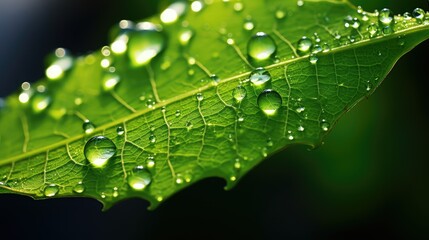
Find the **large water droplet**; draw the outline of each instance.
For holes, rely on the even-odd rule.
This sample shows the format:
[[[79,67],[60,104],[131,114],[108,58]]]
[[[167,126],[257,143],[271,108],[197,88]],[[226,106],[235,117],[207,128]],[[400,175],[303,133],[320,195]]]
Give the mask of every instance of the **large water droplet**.
[[[157,26],[151,23],[147,22],[143,22],[136,25],[136,30],[129,33],[128,48],[128,55],[130,59],[133,66],[142,66],[147,64],[162,51],[165,47],[166,41],[164,36],[160,30]]]
[[[273,57],[277,49],[277,47],[273,39],[267,34],[263,32],[257,32],[249,41],[247,45],[247,52],[250,58],[256,61],[263,61]]]
[[[44,195],[47,197],[54,197],[59,191],[59,187],[55,184],[51,184],[47,185],[44,189]]]
[[[73,187],[73,192],[78,193],[83,193],[85,190],[85,185],[81,182],[80,182]]]
[[[113,157],[115,155],[116,151],[116,147],[114,143],[108,138],[104,136],[94,136],[86,142],[84,149],[84,154],[86,158],[91,164],[93,167],[100,168],[106,165],[109,159]]]
[[[266,89],[261,93],[259,95],[257,101],[259,108],[267,115],[274,115],[281,106],[282,104],[282,99],[279,93],[274,90],[270,89]]]
[[[82,125],[83,131],[84,129],[85,134],[89,134],[93,132],[95,130],[95,126],[92,122],[87,119],[87,121],[86,119]]]
[[[252,71],[249,77],[250,82],[251,80],[252,85],[257,87],[264,86],[271,80],[271,75],[265,68],[261,67],[259,67]]]
[[[313,43],[311,39],[305,36],[304,36],[298,41],[297,46],[297,50],[300,55],[304,55],[310,52],[311,48],[312,50]]]
[[[139,191],[143,190],[150,184],[152,180],[152,176],[151,173],[142,166],[136,166],[132,171],[131,173],[127,178],[128,185],[134,190]]]
[[[242,86],[241,85],[237,86],[233,91],[232,94],[234,99],[238,102],[240,102],[246,97],[247,93],[246,89]]]

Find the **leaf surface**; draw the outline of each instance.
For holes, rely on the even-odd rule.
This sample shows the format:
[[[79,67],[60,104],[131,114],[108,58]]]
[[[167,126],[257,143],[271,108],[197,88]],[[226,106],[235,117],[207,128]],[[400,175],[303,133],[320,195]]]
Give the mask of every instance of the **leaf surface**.
[[[179,13],[177,21],[168,11],[149,20],[160,29],[153,41],[147,40],[148,35],[134,35],[122,30],[128,36],[128,50],[123,54],[117,54],[107,48],[73,60],[73,66],[56,80],[45,78],[30,86],[23,84],[22,91],[7,98],[0,110],[0,193],[17,193],[37,198],[79,196],[96,198],[107,208],[117,201],[132,197],[139,197],[149,200],[153,208],[176,192],[203,178],[220,177],[227,179],[227,188],[232,187],[243,175],[268,156],[290,145],[301,144],[316,148],[344,113],[375,90],[399,58],[429,36],[428,18],[426,12],[421,19],[396,16],[392,24],[384,24],[376,13],[367,13],[342,0],[304,1],[302,6],[295,1],[248,0],[237,2],[214,1],[199,10],[196,1],[188,5],[177,4],[169,8]],[[94,136],[103,136],[111,140],[116,147],[114,154],[103,167],[97,168],[90,164],[84,152],[86,143]],[[273,55],[263,62],[251,58],[253,49],[248,42],[261,32],[267,34],[275,43]],[[258,104],[258,97],[264,89],[272,89],[280,94],[282,106],[267,116]],[[257,67],[265,67],[272,79],[260,88],[249,80],[251,72]],[[148,55],[132,55],[134,46],[154,43]],[[303,51],[298,43],[305,35],[311,43],[310,51]],[[89,120],[96,128],[92,131],[84,132],[85,120]],[[246,95],[240,102],[234,97],[238,92]],[[120,80],[114,87],[105,83],[111,78],[114,84]],[[116,37],[119,30],[116,26],[111,32]],[[270,52],[269,45],[262,44],[262,49]],[[180,6],[185,6],[184,14],[180,14]],[[274,104],[273,99],[268,100],[270,107]]]

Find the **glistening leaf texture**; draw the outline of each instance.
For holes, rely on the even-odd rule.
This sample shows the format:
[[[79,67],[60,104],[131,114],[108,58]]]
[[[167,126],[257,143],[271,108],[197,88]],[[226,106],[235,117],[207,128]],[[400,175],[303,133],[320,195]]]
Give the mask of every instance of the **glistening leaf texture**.
[[[269,155],[296,143],[316,147],[341,116],[362,99],[368,97],[379,85],[397,60],[416,45],[429,37],[428,14],[419,9],[410,15],[394,16],[386,9],[371,14],[342,0],[310,1],[280,1],[268,0],[224,1],[207,1],[179,2],[172,5],[159,15],[137,24],[123,20],[111,30],[112,44],[86,56],[71,58],[64,49],[58,49],[47,67],[46,78],[32,84],[23,83],[21,91],[0,102],[0,193],[16,193],[38,198],[78,196],[96,198],[107,208],[117,201],[132,197],[147,198],[153,208],[178,191],[201,179],[209,177],[223,177],[229,189],[247,172]]]

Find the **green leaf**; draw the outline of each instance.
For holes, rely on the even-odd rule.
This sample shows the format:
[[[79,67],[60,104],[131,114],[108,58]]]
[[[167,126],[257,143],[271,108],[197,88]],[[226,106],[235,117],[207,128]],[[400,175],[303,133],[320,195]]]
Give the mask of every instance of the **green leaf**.
[[[380,11],[380,16],[356,8],[346,1],[336,0],[295,2],[267,0],[231,2],[218,1],[204,5],[200,11],[196,2],[192,4],[176,3],[161,14],[137,26],[142,30],[129,29],[130,22],[123,21],[112,30],[113,42],[111,46],[83,57],[71,58],[61,49],[57,50],[52,63],[47,69],[47,78],[31,85],[24,83],[21,92],[8,97],[0,111],[0,193],[16,193],[38,198],[76,196],[92,197],[103,203],[106,208],[122,199],[137,197],[149,200],[154,207],[178,191],[203,178],[220,177],[226,179],[228,189],[264,158],[290,145],[301,144],[316,148],[344,113],[375,90],[399,58],[429,36],[428,13],[414,14],[416,18],[388,15],[386,11]],[[250,81],[250,73],[262,65],[265,69],[256,70],[262,77]],[[268,73],[272,77],[266,83]],[[122,54],[123,47],[129,48]]]

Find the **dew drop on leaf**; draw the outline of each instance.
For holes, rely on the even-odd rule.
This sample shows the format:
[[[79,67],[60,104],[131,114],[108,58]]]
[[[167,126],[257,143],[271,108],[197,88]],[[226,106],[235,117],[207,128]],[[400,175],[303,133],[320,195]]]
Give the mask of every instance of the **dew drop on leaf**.
[[[42,112],[46,109],[48,108],[51,103],[51,98],[48,94],[44,93],[36,93],[31,99],[31,106],[34,113],[38,113]]]
[[[152,174],[142,166],[136,166],[132,171],[130,175],[128,175],[127,180],[128,184],[133,190],[140,191],[144,190],[152,181]]]
[[[149,139],[150,143],[155,143],[156,141],[156,136],[152,133],[151,135],[150,133]]]
[[[123,127],[122,126],[118,126],[116,130],[117,134],[117,135],[122,136],[125,132]]]
[[[181,110],[176,110],[175,115],[176,117],[180,117],[181,115]]]
[[[381,10],[380,11],[378,17],[379,22],[381,25],[388,26],[394,23],[394,17],[393,12],[389,9],[385,8]]]
[[[412,15],[416,20],[417,23],[422,23],[425,17],[425,12],[424,10],[420,8],[417,8],[413,10]]]
[[[101,168],[107,164],[108,160],[114,156],[116,152],[116,145],[108,138],[104,136],[94,136],[86,142],[84,149],[84,154],[86,158],[94,168]]]
[[[284,19],[286,16],[286,14],[284,10],[280,9],[276,10],[275,14],[275,18],[279,20]]]
[[[253,21],[250,19],[245,19],[243,25],[243,29],[249,31],[253,30],[255,26]]]
[[[263,32],[259,32],[255,34],[257,35],[252,36],[247,45],[247,50],[248,56],[252,59],[256,61],[263,61],[268,59],[272,57],[276,53],[277,47],[273,39],[267,34]]]
[[[270,82],[271,78],[271,74],[265,68],[261,67],[259,67],[252,71],[249,77],[249,79],[252,85],[256,87],[264,87]]]
[[[298,54],[303,55],[307,53],[312,49],[313,43],[311,39],[305,36],[304,36],[298,41],[297,46]]]
[[[315,55],[311,55],[309,58],[310,63],[314,65],[317,63],[318,59],[319,58]]]
[[[191,10],[194,12],[199,12],[203,9],[203,5],[202,1],[193,1],[191,4]]]
[[[43,192],[46,197],[54,197],[59,191],[59,187],[55,184],[51,184],[47,185],[44,189],[44,192]]]
[[[159,27],[152,23],[148,22],[141,22],[143,23],[138,23],[135,30],[129,33],[128,48],[128,55],[132,65],[136,67],[146,65],[155,57],[165,48],[166,40],[163,34],[160,30]]]
[[[83,128],[85,134],[89,134],[93,132],[95,130],[95,126],[92,122],[87,119],[87,121],[86,119],[82,125],[82,129]]]
[[[153,155],[149,155],[147,158],[146,165],[147,169],[148,167],[149,169],[154,167],[156,163],[155,162],[155,157]]]
[[[102,80],[102,87],[104,91],[110,91],[114,89],[116,85],[120,82],[120,78],[118,74],[108,72],[107,74],[106,72]]]
[[[50,80],[57,80],[61,79],[64,75],[64,73],[72,67],[73,63],[73,59],[65,48],[57,48],[54,53],[50,56],[48,57],[49,61],[49,65],[46,69],[45,72],[46,77]]]
[[[242,86],[241,85],[237,86],[237,87],[233,89],[232,94],[234,99],[238,102],[240,102],[246,97],[247,93],[246,89]]]
[[[183,46],[187,46],[194,35],[194,31],[190,28],[186,27],[184,27],[180,29],[178,33],[178,39],[181,45]]]
[[[325,130],[325,132],[329,130],[330,126],[330,124],[326,122],[322,122],[321,127],[324,132]]]
[[[270,116],[275,114],[277,110],[281,107],[282,103],[282,99],[279,93],[274,90],[270,89],[266,89],[261,93],[259,95],[257,101],[259,107],[266,115]]]
[[[73,192],[78,193],[83,193],[85,190],[85,185],[81,182],[77,183],[73,188]]]
[[[202,101],[204,98],[203,94],[202,93],[198,93],[196,94],[196,98],[198,101]]]
[[[241,163],[239,159],[237,159],[239,158],[235,159],[234,166],[235,170],[236,168],[237,170],[241,168]]]
[[[367,28],[368,33],[369,31],[370,37],[374,37],[376,36],[378,31],[378,27],[375,23],[371,23]]]
[[[185,13],[187,5],[186,3],[182,1],[178,1],[173,3],[169,6],[161,13],[160,18],[161,21],[166,24],[170,24],[174,23]]]

